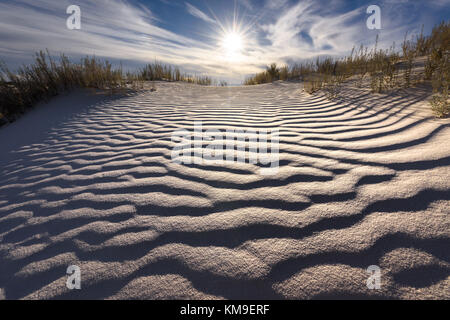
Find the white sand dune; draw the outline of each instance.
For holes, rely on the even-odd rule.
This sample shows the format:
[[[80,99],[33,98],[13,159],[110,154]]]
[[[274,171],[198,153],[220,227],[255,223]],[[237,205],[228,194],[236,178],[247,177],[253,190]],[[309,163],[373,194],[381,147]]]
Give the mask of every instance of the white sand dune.
[[[426,95],[418,89],[407,95],[356,95],[345,102],[331,102],[321,96],[311,96],[302,92],[299,84],[279,83],[249,87],[216,88],[174,83],[158,84],[158,91],[105,99],[80,92],[56,98],[49,103],[33,110],[14,123],[0,130],[0,299],[273,299],[352,298],[450,299],[450,129],[448,120],[434,120],[424,99]],[[172,133],[179,129],[193,130],[194,122],[202,120],[203,129],[252,128],[280,129],[280,169],[276,176],[261,176],[258,165],[230,163],[219,165],[201,164],[183,165],[171,161]],[[69,290],[66,286],[68,265],[79,265],[82,275],[82,290]],[[368,290],[366,268],[378,264],[382,274],[380,290]]]

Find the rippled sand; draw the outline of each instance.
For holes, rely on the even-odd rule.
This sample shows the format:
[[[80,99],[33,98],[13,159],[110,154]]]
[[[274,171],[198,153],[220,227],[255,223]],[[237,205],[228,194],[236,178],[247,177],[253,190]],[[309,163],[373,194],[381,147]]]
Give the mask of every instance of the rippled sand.
[[[79,298],[84,299],[259,299],[367,298],[433,299],[450,297],[450,142],[449,120],[434,120],[422,95],[360,96],[338,103],[302,92],[299,84],[279,83],[250,87],[212,88],[173,83],[158,85],[158,91],[105,99],[80,93],[59,97],[29,113],[15,123],[0,129],[0,298],[15,299]],[[194,121],[201,121],[204,129],[280,129],[280,169],[276,176],[261,176],[258,165],[237,163],[183,165],[171,161],[172,133],[180,129],[193,130]],[[81,267],[82,289],[71,291],[66,286],[68,265]],[[368,290],[366,268],[377,264],[382,271],[381,290]]]

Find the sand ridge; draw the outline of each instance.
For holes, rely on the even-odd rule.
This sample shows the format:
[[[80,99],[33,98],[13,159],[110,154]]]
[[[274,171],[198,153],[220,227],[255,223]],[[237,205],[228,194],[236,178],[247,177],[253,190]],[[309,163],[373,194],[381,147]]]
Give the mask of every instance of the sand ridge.
[[[9,299],[275,299],[350,298],[450,299],[449,215],[450,193],[450,130],[448,120],[433,120],[421,95],[360,97],[337,102],[303,93],[299,84],[279,82],[260,86],[219,88],[175,83],[159,83],[156,91],[102,100],[87,98],[81,93],[57,98],[0,131],[0,138],[6,151],[0,162],[0,296]],[[175,163],[171,158],[173,132],[180,129],[192,131],[195,121],[201,121],[204,129],[278,128],[280,137],[280,169],[276,176],[262,176],[256,164],[228,163],[221,165]],[[66,286],[66,267],[77,264],[82,270],[82,290],[71,291]],[[366,268],[372,265],[380,266],[382,273],[382,290],[368,290]]]

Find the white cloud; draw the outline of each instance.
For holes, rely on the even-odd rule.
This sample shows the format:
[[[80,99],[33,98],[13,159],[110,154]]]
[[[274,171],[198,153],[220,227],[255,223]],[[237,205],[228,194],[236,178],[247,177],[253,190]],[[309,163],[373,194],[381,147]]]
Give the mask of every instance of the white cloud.
[[[273,56],[294,58],[296,57],[306,59],[319,55],[328,54],[338,55],[347,53],[352,45],[359,40],[365,26],[365,16],[361,13],[362,11],[358,9],[342,14],[335,14],[333,8],[328,7],[325,13],[320,2],[314,1],[302,1],[295,5],[284,9],[274,22],[261,25],[261,29],[266,33],[266,37],[270,42]],[[350,23],[359,16],[361,17],[361,24]]]
[[[190,14],[206,22],[212,23],[214,24],[217,22],[211,18],[206,14],[202,11],[194,6],[186,2],[187,10]]]
[[[6,3],[0,3],[0,49],[2,58],[21,59],[29,58],[34,51],[48,48],[52,52],[64,52],[70,55],[84,56],[93,54],[103,57],[149,62],[156,58],[170,63],[183,65],[187,63],[203,65],[215,57],[215,46],[210,45],[192,38],[177,34],[157,26],[151,12],[147,9],[131,5],[129,2],[120,0],[98,0],[94,1],[82,0],[78,1],[81,11],[82,22],[80,30],[67,30],[66,25],[66,9],[70,1],[30,0],[17,0]]]
[[[251,0],[239,0],[239,3],[248,10],[253,10],[254,8],[252,3]]]
[[[364,6],[344,13],[338,13],[339,0],[325,3],[321,1],[303,0],[290,6],[283,0],[278,0],[277,6],[259,8],[250,21],[240,21],[241,28],[245,31],[245,48],[238,62],[227,62],[223,50],[219,44],[222,24],[212,19],[202,11],[187,3],[186,8],[193,15],[206,22],[205,35],[210,41],[205,42],[189,35],[181,35],[164,28],[154,13],[142,5],[136,5],[124,0],[77,0],[82,12],[82,30],[67,30],[66,25],[66,9],[73,1],[65,0],[11,0],[0,2],[0,60],[25,62],[32,57],[33,52],[47,48],[54,53],[63,52],[72,57],[91,55],[119,60],[134,61],[140,64],[150,62],[156,59],[183,67],[187,72],[207,73],[214,77],[226,79],[231,82],[240,82],[246,75],[260,71],[260,67],[274,61],[280,63],[293,60],[308,59],[318,55],[341,55],[349,53],[353,45],[374,43],[376,32],[370,31],[364,26],[367,18]],[[381,34],[382,45],[388,46],[395,40],[402,40],[406,30],[410,30],[412,25],[420,26],[422,21],[410,18],[407,14],[401,16],[397,10],[384,10]]]
[[[284,7],[285,7],[288,2],[288,0],[267,0],[266,3],[266,7],[270,9],[280,9]]]

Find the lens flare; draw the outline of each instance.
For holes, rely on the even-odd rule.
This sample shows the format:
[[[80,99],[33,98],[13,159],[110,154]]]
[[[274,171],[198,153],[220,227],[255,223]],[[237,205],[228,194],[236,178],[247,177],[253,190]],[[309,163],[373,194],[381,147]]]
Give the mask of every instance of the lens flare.
[[[228,32],[224,34],[222,41],[222,47],[227,58],[234,61],[239,59],[239,57],[241,54],[244,47],[244,40],[242,36],[237,32]]]

